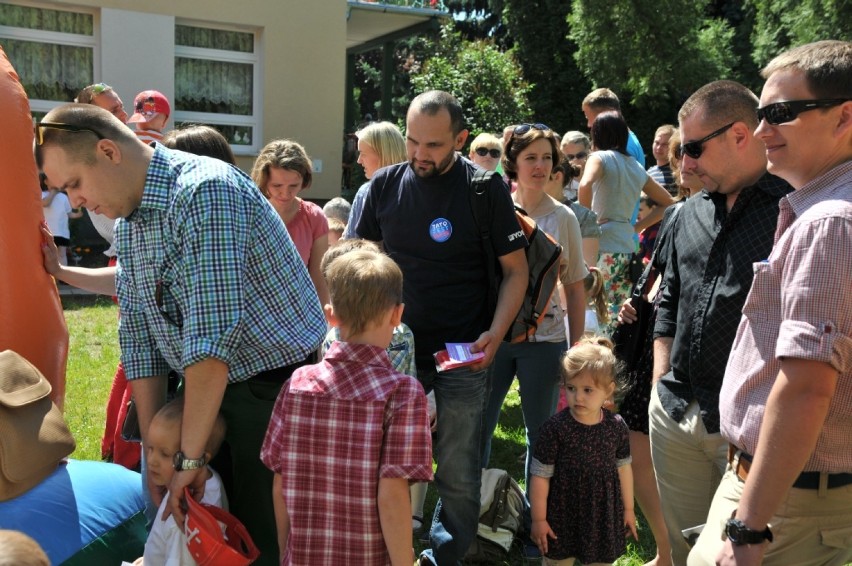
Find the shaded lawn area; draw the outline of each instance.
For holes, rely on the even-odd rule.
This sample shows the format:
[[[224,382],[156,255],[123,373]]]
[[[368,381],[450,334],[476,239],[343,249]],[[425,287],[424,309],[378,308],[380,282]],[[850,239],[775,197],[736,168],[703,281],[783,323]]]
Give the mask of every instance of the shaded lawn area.
[[[118,309],[108,297],[77,296],[62,298],[70,339],[66,384],[66,417],[77,442],[77,448],[71,457],[86,460],[99,460],[101,439],[105,420],[105,407],[119,355],[117,332]],[[523,461],[518,458],[525,452],[523,422],[516,382],[507,397],[493,441],[490,466],[505,469],[523,485]],[[654,557],[655,547],[650,530],[637,507],[640,542],[628,540],[628,552],[615,563],[621,566],[638,566]],[[524,560],[520,547],[516,545],[506,565],[539,564],[541,560]],[[427,524],[432,514],[437,498],[436,490],[430,485],[424,510]],[[419,551],[423,546],[415,542],[415,549]]]

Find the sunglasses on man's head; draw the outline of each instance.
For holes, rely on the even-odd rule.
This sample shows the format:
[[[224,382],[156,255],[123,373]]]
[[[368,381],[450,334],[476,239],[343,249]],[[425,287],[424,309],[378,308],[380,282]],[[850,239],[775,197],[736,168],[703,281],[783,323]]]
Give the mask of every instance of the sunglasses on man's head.
[[[475,149],[475,153],[481,157],[485,157],[489,155],[493,158],[496,159],[501,157],[501,150],[492,148],[492,149],[485,148],[483,147]]]
[[[586,159],[588,157],[589,153],[587,151],[583,151],[576,154],[564,154],[564,157],[568,160],[582,159]]]
[[[69,131],[74,133],[87,132],[94,134],[100,140],[106,139],[105,137],[93,129],[86,127],[61,123],[41,122],[35,124],[34,129],[36,144],[38,147],[44,144],[43,129],[53,129],[65,131]]]
[[[812,100],[799,100],[774,103],[757,109],[757,113],[758,123],[764,120],[771,125],[778,125],[792,121],[796,119],[800,113],[820,108],[830,108],[844,103],[852,99],[816,99]]]
[[[732,122],[718,129],[701,139],[682,144],[680,146],[681,153],[695,159],[699,159],[703,152],[703,144],[712,139],[722,134],[732,127],[737,122]]]

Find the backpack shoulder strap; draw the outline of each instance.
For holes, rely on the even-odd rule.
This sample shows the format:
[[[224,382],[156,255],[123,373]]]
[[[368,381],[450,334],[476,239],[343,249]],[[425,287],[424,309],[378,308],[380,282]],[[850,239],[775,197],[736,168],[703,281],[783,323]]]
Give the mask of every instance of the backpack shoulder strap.
[[[476,225],[480,236],[480,240],[485,258],[485,263],[487,271],[487,280],[489,284],[488,298],[489,302],[489,310],[493,312],[496,308],[498,292],[496,270],[497,260],[491,240],[491,227],[492,223],[491,212],[492,199],[490,185],[495,172],[477,167],[473,176],[470,188],[470,197],[471,207]]]
[[[477,167],[471,182],[470,193],[471,205],[475,220],[482,240],[490,239],[491,223],[491,196],[490,191],[491,179],[496,172]]]

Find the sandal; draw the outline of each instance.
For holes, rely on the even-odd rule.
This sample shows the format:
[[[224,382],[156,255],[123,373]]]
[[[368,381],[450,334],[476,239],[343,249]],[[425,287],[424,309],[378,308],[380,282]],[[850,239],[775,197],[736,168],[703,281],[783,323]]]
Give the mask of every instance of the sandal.
[[[414,533],[416,533],[423,528],[423,516],[413,515],[412,518],[412,528]]]

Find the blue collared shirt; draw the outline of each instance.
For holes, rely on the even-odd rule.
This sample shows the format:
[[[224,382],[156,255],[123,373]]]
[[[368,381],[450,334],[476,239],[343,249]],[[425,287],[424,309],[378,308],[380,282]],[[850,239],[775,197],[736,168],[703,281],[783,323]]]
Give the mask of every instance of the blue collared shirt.
[[[178,370],[213,357],[229,365],[229,382],[240,382],[258,373],[299,362],[320,345],[326,326],[318,298],[307,271],[281,220],[248,176],[223,162],[168,149],[157,143],[147,174],[141,204],[128,218],[119,220],[115,228],[119,262],[117,285],[121,317],[119,333],[123,364],[129,380],[164,374],[170,369]]]

